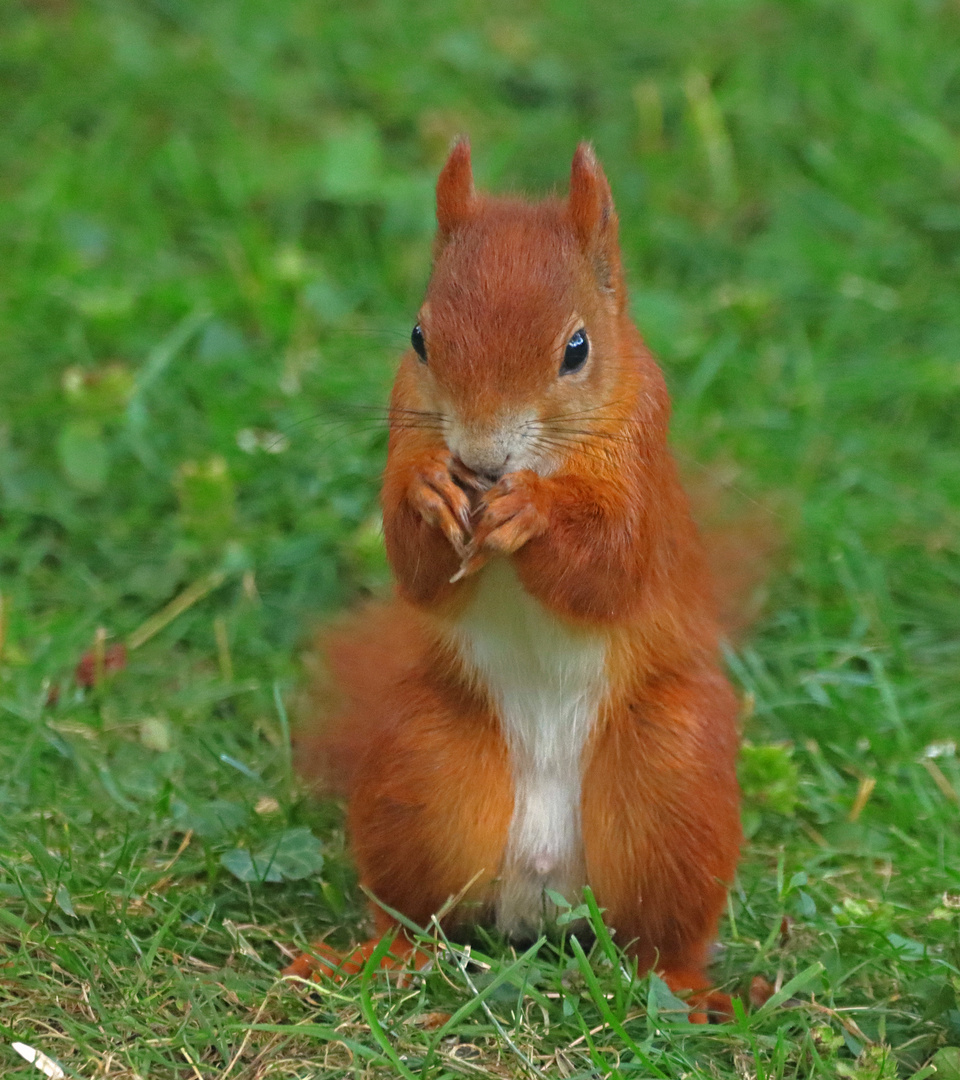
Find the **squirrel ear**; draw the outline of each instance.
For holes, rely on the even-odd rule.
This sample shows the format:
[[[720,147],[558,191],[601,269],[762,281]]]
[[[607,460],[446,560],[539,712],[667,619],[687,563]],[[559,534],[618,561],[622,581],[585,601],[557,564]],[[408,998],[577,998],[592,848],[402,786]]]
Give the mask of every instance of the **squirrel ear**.
[[[436,188],[436,213],[440,237],[444,239],[471,214],[475,200],[475,196],[471,164],[469,139],[461,137],[454,145],[446,162],[439,176]]]
[[[584,142],[578,145],[572,164],[568,208],[571,222],[584,250],[594,263],[599,283],[604,290],[617,291],[620,277],[619,249],[617,243],[618,223],[610,186],[590,144]]]

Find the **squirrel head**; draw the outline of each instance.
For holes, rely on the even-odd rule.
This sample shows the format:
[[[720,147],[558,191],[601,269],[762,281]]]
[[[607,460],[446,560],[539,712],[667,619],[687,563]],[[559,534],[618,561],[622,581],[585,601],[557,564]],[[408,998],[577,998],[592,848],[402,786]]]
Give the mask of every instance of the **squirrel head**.
[[[589,144],[581,144],[574,155],[568,196],[536,202],[478,194],[474,188],[468,141],[455,144],[437,183],[437,228],[433,273],[398,378],[396,404],[431,415],[452,454],[477,475],[494,480],[505,473],[530,468],[544,475],[560,470],[567,456],[604,444],[604,435],[621,427],[638,374],[623,340],[626,300],[617,236],[617,219],[609,184]]]

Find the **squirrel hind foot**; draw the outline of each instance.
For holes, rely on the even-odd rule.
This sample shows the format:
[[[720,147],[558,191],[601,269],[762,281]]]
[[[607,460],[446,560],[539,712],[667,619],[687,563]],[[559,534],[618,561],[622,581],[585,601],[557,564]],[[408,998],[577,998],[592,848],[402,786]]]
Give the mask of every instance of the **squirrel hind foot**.
[[[311,951],[303,953],[281,971],[281,977],[294,977],[319,983],[322,977],[337,979],[350,974],[355,974],[361,970],[362,963],[356,963],[351,952],[343,956],[324,944],[318,943],[311,947]]]
[[[688,1000],[691,1010],[688,1016],[689,1021],[695,1024],[724,1023],[734,1019],[734,1015],[731,996],[718,990],[712,990],[704,992],[692,994]]]
[[[711,986],[709,980],[702,972],[693,970],[663,970],[658,973],[673,993],[683,998],[690,1008],[688,1021],[695,1024],[722,1023],[733,1019],[734,1015],[731,996]]]
[[[381,938],[372,938],[341,954],[322,942],[312,946],[309,952],[303,953],[281,971],[281,977],[294,977],[312,982],[320,982],[326,979],[340,982],[361,972],[381,942]],[[398,935],[380,962],[379,971],[398,971],[398,986],[405,986],[411,971],[420,971],[433,958],[428,952],[416,947],[404,935]]]

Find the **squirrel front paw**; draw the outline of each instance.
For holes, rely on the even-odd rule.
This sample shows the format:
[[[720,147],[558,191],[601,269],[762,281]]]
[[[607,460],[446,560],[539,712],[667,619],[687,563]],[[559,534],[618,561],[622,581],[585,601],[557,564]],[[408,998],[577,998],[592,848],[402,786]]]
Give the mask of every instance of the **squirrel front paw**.
[[[543,479],[530,469],[506,474],[491,488],[479,496],[474,516],[477,521],[473,529],[473,535],[467,546],[461,567],[453,580],[458,580],[480,569],[490,557],[497,554],[511,555],[532,539],[544,533],[549,525]]]
[[[462,560],[466,558],[471,534],[472,494],[479,490],[477,481],[448,454],[440,454],[419,466],[407,494],[410,504],[428,524],[439,528]]]

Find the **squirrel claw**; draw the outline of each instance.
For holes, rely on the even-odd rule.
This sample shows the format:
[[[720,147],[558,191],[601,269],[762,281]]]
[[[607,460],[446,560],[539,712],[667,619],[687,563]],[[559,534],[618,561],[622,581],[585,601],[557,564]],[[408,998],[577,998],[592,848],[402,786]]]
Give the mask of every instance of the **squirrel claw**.
[[[485,565],[489,557],[488,553],[478,550],[472,543],[463,553],[461,565],[457,571],[450,579],[450,583],[453,584],[475,573]]]
[[[483,496],[478,506],[479,520],[473,530],[473,546],[478,550],[485,550],[490,554],[511,555],[533,538],[542,534],[547,526],[546,514],[543,508],[542,481],[536,474],[527,471],[507,475]]]
[[[471,530],[471,506],[467,490],[455,478],[446,463],[430,463],[417,478],[411,492],[411,501],[422,517],[427,523],[440,529],[460,559],[465,557],[467,541]]]
[[[465,465],[457,458],[453,458],[450,465],[450,475],[454,482],[463,490],[468,493],[481,493],[489,489],[490,483],[479,476]]]

